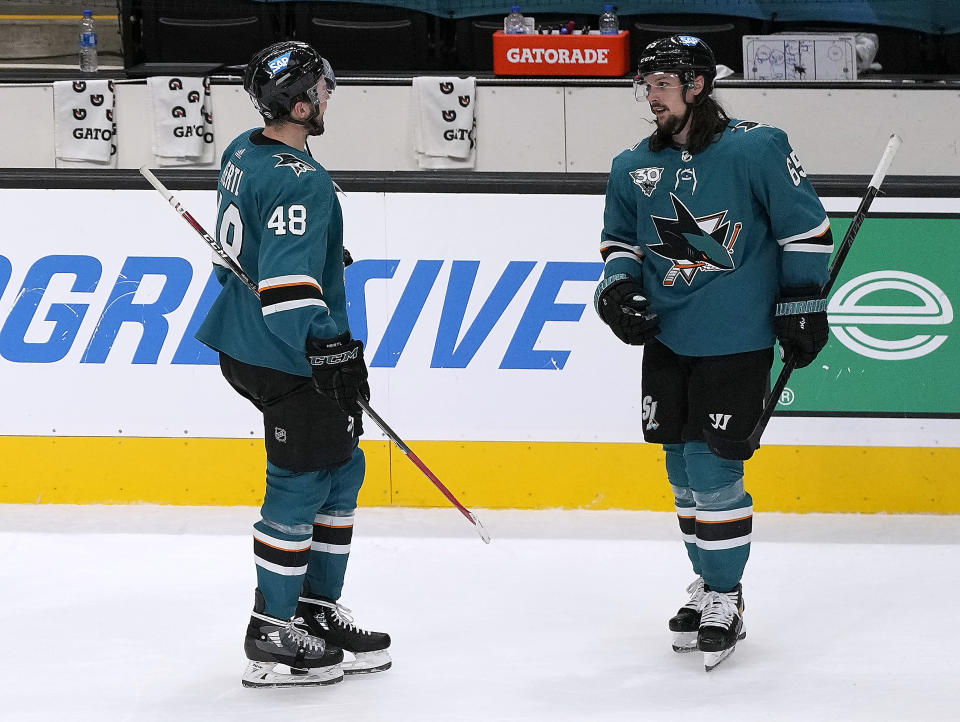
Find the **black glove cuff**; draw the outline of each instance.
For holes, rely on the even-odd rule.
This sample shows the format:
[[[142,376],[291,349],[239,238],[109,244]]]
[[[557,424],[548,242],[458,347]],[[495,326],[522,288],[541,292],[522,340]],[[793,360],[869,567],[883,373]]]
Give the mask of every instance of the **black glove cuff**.
[[[783,288],[775,308],[775,316],[783,316],[798,315],[827,312],[827,299],[822,297],[822,288],[818,286],[795,287]]]
[[[633,279],[625,273],[618,273],[604,279],[599,283],[596,289],[594,297],[594,306],[597,313],[602,317],[600,309],[600,301],[604,293],[612,286],[622,281]]]
[[[322,355],[338,349],[344,346],[350,342],[352,337],[349,330],[331,338],[320,338],[308,337],[306,341],[306,351],[308,356],[320,354]]]

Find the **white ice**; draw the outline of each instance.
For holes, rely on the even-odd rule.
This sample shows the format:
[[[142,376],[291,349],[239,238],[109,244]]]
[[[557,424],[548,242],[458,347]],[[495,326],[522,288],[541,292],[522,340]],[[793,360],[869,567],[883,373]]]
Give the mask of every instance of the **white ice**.
[[[296,722],[595,720],[940,720],[960,718],[957,678],[960,518],[943,516],[789,515],[757,513],[752,554],[744,581],[748,636],[719,668],[706,674],[699,654],[673,654],[665,621],[685,599],[684,586],[692,579],[672,514],[644,512],[539,511],[535,512],[476,510],[495,540],[486,547],[454,510],[360,509],[343,601],[361,625],[391,632],[394,669],[323,688],[253,690],[241,688],[242,639],[253,596],[254,577],[249,530],[258,513],[255,508],[111,507],[0,505],[0,617],[4,626],[0,682],[0,720],[15,722],[38,720]]]

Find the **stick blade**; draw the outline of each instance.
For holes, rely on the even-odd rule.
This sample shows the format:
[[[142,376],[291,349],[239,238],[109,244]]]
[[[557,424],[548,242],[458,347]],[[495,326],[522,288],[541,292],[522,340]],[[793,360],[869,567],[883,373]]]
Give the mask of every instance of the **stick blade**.
[[[491,536],[489,534],[478,518],[473,512],[469,512],[469,519],[473,522],[480,537],[485,544],[490,544],[492,540]]]
[[[744,461],[750,459],[759,446],[759,435],[755,439],[754,435],[742,440],[721,437],[714,432],[704,429],[704,439],[711,451],[718,456],[725,459]]]

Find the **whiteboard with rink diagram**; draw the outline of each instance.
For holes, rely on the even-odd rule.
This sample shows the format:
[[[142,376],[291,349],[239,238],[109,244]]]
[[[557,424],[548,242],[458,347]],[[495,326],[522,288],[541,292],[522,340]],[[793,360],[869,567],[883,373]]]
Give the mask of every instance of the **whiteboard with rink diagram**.
[[[744,80],[796,81],[844,81],[857,79],[857,60],[854,34],[806,34],[800,35],[779,34],[775,35],[743,35]]]

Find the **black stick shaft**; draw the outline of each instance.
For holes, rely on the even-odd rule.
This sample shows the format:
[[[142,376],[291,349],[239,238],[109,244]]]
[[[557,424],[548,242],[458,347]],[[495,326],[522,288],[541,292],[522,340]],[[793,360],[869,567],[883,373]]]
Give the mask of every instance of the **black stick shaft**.
[[[784,365],[765,403],[759,420],[749,436],[742,440],[724,439],[706,429],[704,435],[710,448],[725,458],[735,458],[748,459],[759,446],[760,439],[779,402],[782,393],[796,365],[796,359],[791,353],[784,361]],[[902,142],[898,135],[891,134],[883,154],[857,210],[831,263],[828,280],[821,289],[821,298],[827,298],[874,199],[880,192],[880,186]]]

